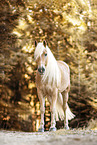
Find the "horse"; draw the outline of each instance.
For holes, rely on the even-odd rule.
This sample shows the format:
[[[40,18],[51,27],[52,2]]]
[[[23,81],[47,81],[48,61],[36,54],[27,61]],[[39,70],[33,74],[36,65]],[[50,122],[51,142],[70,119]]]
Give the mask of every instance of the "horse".
[[[35,47],[34,58],[36,62],[37,66],[36,79],[35,77],[38,97],[40,102],[40,111],[41,117],[40,126],[38,130],[40,132],[44,132],[44,122],[45,104],[45,98],[46,96],[50,104],[51,118],[51,126],[49,130],[52,131],[56,131],[56,121],[60,120],[58,119],[64,120],[64,127],[65,129],[69,129],[68,120],[69,120],[73,119],[75,115],[72,113],[69,107],[67,102],[68,100],[68,95],[70,88],[70,71],[69,67],[65,62],[61,61],[57,61],[54,56],[47,44],[46,41],[41,42],[37,43],[35,40]]]

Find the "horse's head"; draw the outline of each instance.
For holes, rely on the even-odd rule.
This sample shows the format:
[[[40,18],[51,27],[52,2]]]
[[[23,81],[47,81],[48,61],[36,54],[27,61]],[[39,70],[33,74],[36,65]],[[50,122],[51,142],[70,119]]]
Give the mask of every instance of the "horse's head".
[[[46,44],[47,46],[46,41],[43,41],[43,43],[39,43],[37,44],[36,40],[35,42],[35,47],[36,47],[34,55],[36,61],[38,66],[38,71],[40,75],[44,75],[47,63],[47,53]]]

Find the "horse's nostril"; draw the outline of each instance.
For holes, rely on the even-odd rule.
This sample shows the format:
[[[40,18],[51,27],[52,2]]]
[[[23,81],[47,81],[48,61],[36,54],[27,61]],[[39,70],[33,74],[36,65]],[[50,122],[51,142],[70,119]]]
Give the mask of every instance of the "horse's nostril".
[[[43,74],[45,72],[45,68],[43,67],[39,67],[38,69],[39,73]]]
[[[46,71],[45,70],[44,66],[43,68],[42,66],[42,72]]]

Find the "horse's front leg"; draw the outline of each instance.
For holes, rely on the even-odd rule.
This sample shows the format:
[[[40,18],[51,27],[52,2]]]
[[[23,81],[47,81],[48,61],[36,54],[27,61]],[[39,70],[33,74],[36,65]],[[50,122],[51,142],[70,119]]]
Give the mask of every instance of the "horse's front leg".
[[[37,89],[39,101],[40,101],[40,111],[41,117],[40,126],[38,130],[38,132],[44,132],[44,120],[45,106],[45,98],[44,98],[42,93],[41,90]]]
[[[56,124],[55,115],[56,108],[56,104],[58,92],[57,88],[53,93],[52,98],[50,109],[51,111],[51,124],[50,131],[56,131],[56,126],[55,128]]]

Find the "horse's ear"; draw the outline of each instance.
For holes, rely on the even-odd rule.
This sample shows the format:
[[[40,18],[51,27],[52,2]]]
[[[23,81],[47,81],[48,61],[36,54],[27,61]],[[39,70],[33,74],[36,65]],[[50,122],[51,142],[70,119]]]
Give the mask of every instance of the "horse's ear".
[[[47,43],[44,39],[43,44],[45,48],[47,44]]]
[[[37,41],[35,39],[35,48],[37,45]]]

